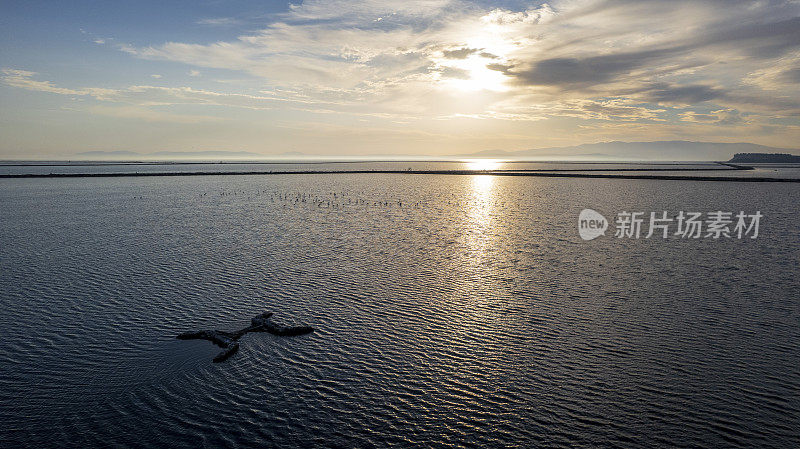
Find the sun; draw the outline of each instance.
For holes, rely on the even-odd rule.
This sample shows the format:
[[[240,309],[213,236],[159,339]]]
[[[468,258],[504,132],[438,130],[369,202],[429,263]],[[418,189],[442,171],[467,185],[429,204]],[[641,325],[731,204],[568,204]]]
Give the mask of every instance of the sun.
[[[446,67],[454,68],[458,70],[466,76],[462,78],[447,78],[445,81],[447,85],[456,89],[464,91],[473,91],[486,90],[498,92],[503,92],[508,90],[506,83],[506,77],[502,72],[487,68],[487,65],[492,63],[491,60],[479,55],[471,55],[463,60],[447,61]]]
[[[440,56],[433,59],[442,70],[440,81],[449,87],[464,91],[475,91],[484,90],[498,92],[504,92],[510,89],[507,83],[507,77],[502,71],[489,68],[492,64],[506,64],[508,60],[507,55],[515,48],[501,36],[500,30],[488,29],[484,27],[469,30],[459,45],[452,45],[440,52]],[[455,57],[452,53],[460,53]]]

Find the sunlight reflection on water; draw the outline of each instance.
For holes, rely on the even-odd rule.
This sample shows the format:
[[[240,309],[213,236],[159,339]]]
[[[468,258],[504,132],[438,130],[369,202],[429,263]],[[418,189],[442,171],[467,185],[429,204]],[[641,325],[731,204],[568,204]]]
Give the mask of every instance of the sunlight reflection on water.
[[[488,170],[495,170],[499,169],[504,165],[504,161],[495,159],[473,159],[469,160],[465,160],[467,170],[483,171]]]
[[[472,197],[470,201],[466,203],[467,211],[467,221],[464,228],[467,243],[471,257],[474,261],[479,262],[494,235],[493,228],[494,223],[495,183],[496,177],[489,175],[476,175],[471,177],[470,189],[469,193]]]

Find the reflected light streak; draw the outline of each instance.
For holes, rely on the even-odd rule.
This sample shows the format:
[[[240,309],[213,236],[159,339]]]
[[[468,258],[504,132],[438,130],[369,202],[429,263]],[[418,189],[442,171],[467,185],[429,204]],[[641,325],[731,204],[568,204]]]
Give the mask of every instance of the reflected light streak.
[[[473,175],[471,179],[471,196],[468,206],[467,215],[468,221],[465,225],[466,237],[468,248],[473,257],[479,259],[494,236],[494,208],[496,200],[495,195],[495,187],[496,177],[489,175]]]
[[[471,170],[481,171],[492,170],[496,170],[502,167],[504,161],[496,159],[471,159],[462,161],[466,164],[466,169]]]

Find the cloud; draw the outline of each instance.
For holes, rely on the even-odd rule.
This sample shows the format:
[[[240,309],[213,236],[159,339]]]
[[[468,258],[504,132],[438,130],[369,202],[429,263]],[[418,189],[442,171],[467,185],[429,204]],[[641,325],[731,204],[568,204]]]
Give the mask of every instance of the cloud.
[[[743,83],[765,91],[787,91],[800,84],[800,54],[795,54],[777,59],[770,64],[759,68],[751,72],[741,80]]]
[[[478,49],[463,47],[465,48],[461,48],[452,50],[443,50],[443,56],[448,59],[466,59],[468,56],[479,52],[482,49]]]
[[[682,121],[696,123],[710,124],[727,125],[737,125],[746,122],[746,119],[742,116],[740,112],[734,109],[724,109],[708,112],[710,113],[700,113],[692,111],[685,112],[680,115]]]
[[[785,71],[780,74],[780,80],[788,84],[800,84],[800,67],[795,67]]]
[[[519,84],[530,85],[573,87],[588,87],[609,82],[636,69],[650,65],[654,60],[673,50],[649,50],[634,52],[620,53],[582,58],[551,58],[534,61],[525,68],[519,68],[513,65],[492,64],[492,67],[515,79]]]
[[[671,85],[664,83],[657,83],[648,87],[643,94],[643,98],[650,102],[661,104],[688,106],[723,98],[727,94],[724,89],[710,85],[693,84],[687,85]]]
[[[20,88],[89,97],[147,108],[162,104],[201,104],[253,109],[283,108],[315,113],[359,115],[397,121],[454,117],[501,121],[567,119],[593,126],[598,120],[630,129],[635,125],[672,126],[676,129],[718,125],[730,128],[779,120],[797,121],[800,107],[800,2],[787,0],[740,1],[706,0],[559,0],[518,10],[491,7],[461,0],[309,0],[291,6],[287,12],[273,16],[259,29],[213,43],[178,41],[116,47],[136,58],[183,63],[193,78],[209,68],[238,72],[234,77],[262,87],[226,93],[181,87],[130,86],[122,89],[66,88],[47,81],[37,81],[31,72],[4,73],[4,83]],[[236,18],[204,18],[197,23],[208,26],[234,25]],[[236,83],[226,83],[225,89],[236,90]]]
[[[373,19],[382,18],[386,21],[404,21],[424,19],[440,16],[452,7],[464,7],[463,3],[450,0],[363,0],[359,1],[345,0],[306,0],[299,4],[291,4],[289,13],[283,15],[283,19],[290,21],[330,21],[335,19],[345,23],[354,24],[359,24],[365,19]]]
[[[663,114],[666,110],[662,108],[655,108],[618,99],[610,100],[566,100],[545,102],[529,98],[515,99],[499,104],[496,109],[489,111],[485,114],[473,114],[472,118],[490,118],[519,121],[540,121],[555,117],[562,117],[619,122],[662,122],[666,121]]]
[[[155,79],[159,79],[162,78],[162,75],[158,74],[154,74],[150,75],[150,76]]]
[[[44,92],[62,95],[75,96],[88,96],[99,100],[108,101],[117,101],[127,92],[132,92],[141,91],[141,86],[133,86],[128,89],[86,88],[73,89],[60,87],[49,81],[42,81],[33,79],[38,73],[30,71],[15,69],[3,69],[1,79],[3,83],[7,85],[32,91]],[[154,87],[148,87],[157,90],[162,90],[168,88]],[[156,74],[155,79],[161,76]]]
[[[260,95],[219,92],[183,86],[173,87],[142,85],[134,85],[119,89],[97,88],[66,89],[56,86],[53,82],[32,80],[36,73],[22,70],[5,69],[1,82],[14,87],[22,87],[28,90],[78,97],[87,97],[98,101],[116,104],[111,106],[106,105],[95,111],[103,111],[107,116],[118,110],[117,116],[145,118],[144,109],[157,107],[190,105],[226,107],[258,111],[272,110],[277,108],[321,114],[328,114],[332,113],[406,120],[419,118],[412,115],[374,109],[370,111],[360,110],[358,101],[345,102],[340,100],[342,94],[336,91],[328,93],[329,101],[320,101],[318,93],[314,99],[302,92],[289,90],[265,91]],[[159,118],[174,122],[187,123],[195,116],[182,116],[174,120],[165,119],[169,112],[161,112],[146,115],[153,121]]]
[[[665,83],[675,86],[650,93],[655,101],[692,101],[693,97],[704,101],[722,98],[720,93],[749,73],[765,64],[764,59],[783,57],[800,48],[800,17],[788,18],[800,14],[800,5],[790,1],[749,2],[689,1],[664,2],[658,1],[579,0],[559,1],[521,11],[498,9],[487,11],[471,3],[448,0],[393,1],[386,0],[362,1],[304,1],[255,34],[241,35],[235,40],[204,44],[170,42],[155,46],[126,48],[129,53],[142,58],[182,62],[190,65],[244,71],[274,85],[290,86],[311,85],[317,87],[350,89],[355,95],[376,91],[377,85],[413,84],[438,65],[460,68],[446,63],[478,56],[496,61],[488,67],[501,73],[515,90],[542,87],[555,92],[580,92],[585,98],[613,95],[617,92]],[[428,82],[436,83],[437,77],[429,75]]]
[[[26,90],[44,92],[62,95],[75,96],[91,96],[98,99],[103,100],[107,99],[118,92],[118,90],[98,87],[94,87],[74,89],[59,87],[49,81],[41,81],[32,79],[38,74],[35,72],[16,69],[2,69],[2,75],[0,78],[4,84],[14,87],[21,88]]]
[[[4,83],[10,86],[20,88],[27,90],[36,91],[47,92],[65,95],[86,95],[88,92],[84,90],[80,90],[57,87],[52,83],[48,81],[38,81],[31,78],[37,74],[36,72],[13,69],[2,69],[2,78]]]
[[[217,117],[197,115],[183,115],[149,109],[155,107],[182,105],[210,105],[262,110],[271,109],[267,103],[272,104],[280,101],[268,96],[258,96],[222,93],[182,87],[175,88],[156,86],[131,86],[121,89],[113,89],[92,87],[76,89],[62,88],[49,81],[34,80],[35,72],[13,69],[3,69],[1,79],[4,84],[28,90],[75,97],[87,97],[101,102],[116,103],[116,105],[94,105],[88,111],[98,114],[129,118],[136,118],[152,121],[165,121],[179,123],[195,123],[211,121]]]

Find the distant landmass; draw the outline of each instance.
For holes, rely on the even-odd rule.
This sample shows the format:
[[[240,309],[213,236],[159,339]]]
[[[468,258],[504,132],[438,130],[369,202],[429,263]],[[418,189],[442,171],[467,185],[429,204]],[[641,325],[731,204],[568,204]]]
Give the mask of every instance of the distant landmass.
[[[140,157],[143,155],[140,153],[129,151],[88,151],[75,154],[75,156],[80,157],[98,157],[107,158],[114,157],[112,158],[133,157]]]
[[[593,160],[650,160],[673,161],[724,161],[730,159],[735,153],[798,153],[800,150],[778,148],[748,143],[725,143],[703,142],[677,140],[675,141],[629,142],[618,141],[604,142],[571,146],[541,148],[516,151],[490,150],[460,155],[464,157],[495,157],[507,159]]]
[[[762,162],[797,162],[800,150],[772,147],[749,143],[723,143],[676,140],[672,141],[629,142],[621,141],[604,142],[558,147],[537,148],[516,151],[498,150],[488,150],[472,153],[444,156],[443,159],[480,158],[497,158],[513,160],[540,160],[567,161],[571,160],[614,161],[724,161],[749,163]],[[352,155],[311,155],[296,151],[268,155],[245,151],[211,150],[213,151],[161,151],[146,153],[131,151],[88,151],[75,154],[74,158],[80,160],[144,161],[215,160],[252,160],[282,158],[315,158],[356,160],[361,159],[413,160],[422,158],[418,155],[386,154]],[[756,161],[751,157],[762,157]]]
[[[800,163],[800,156],[786,153],[738,153],[727,162],[748,163]]]
[[[88,151],[75,154],[75,157],[81,159],[96,159],[100,160],[113,159],[137,160],[196,159],[256,159],[263,158],[264,154],[242,151],[230,151],[218,150],[216,151],[161,151],[149,153],[142,153],[130,151]]]

